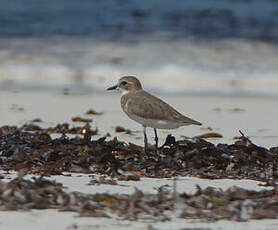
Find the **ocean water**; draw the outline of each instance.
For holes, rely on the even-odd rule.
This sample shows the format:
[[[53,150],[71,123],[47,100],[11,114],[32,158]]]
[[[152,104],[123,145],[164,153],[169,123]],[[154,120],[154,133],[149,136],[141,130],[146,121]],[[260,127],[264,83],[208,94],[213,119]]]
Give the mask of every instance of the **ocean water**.
[[[162,2],[159,0],[150,0],[146,1],[136,0],[129,1],[123,0],[84,0],[80,1],[72,0],[28,0],[24,1],[20,0],[9,0],[11,1],[0,0],[0,34],[5,36],[14,35],[16,36],[21,35],[51,35],[55,34],[72,35],[79,35],[110,36],[120,37],[131,33],[150,32],[167,32],[176,35],[186,36],[190,35],[210,37],[240,37],[277,39],[278,11],[278,4],[276,0],[190,0],[183,1],[177,0],[167,0]]]
[[[148,1],[102,0],[85,0],[81,1],[67,0],[56,1],[52,0],[29,0],[27,5],[25,1],[17,0],[6,1],[0,0],[0,90],[56,90],[67,89],[81,93],[100,92],[124,75],[134,75],[141,79],[145,87],[157,92],[176,94],[205,94],[261,96],[278,96],[278,16],[278,1],[262,0],[212,0],[164,1],[152,0]]]

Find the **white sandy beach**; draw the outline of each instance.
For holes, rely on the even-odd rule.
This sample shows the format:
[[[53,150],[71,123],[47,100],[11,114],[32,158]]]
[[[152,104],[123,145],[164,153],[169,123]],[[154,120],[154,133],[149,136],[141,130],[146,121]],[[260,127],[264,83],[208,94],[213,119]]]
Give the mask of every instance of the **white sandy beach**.
[[[115,218],[99,218],[77,217],[76,213],[66,212],[60,212],[53,210],[36,210],[31,212],[0,212],[0,229],[25,230],[31,230],[35,229],[48,230],[54,229],[75,230],[75,229],[82,230],[131,230],[171,230],[194,229],[200,229],[205,230],[209,229],[226,230],[235,230],[233,229],[242,230],[260,230],[264,229],[271,230],[276,230],[278,227],[277,220],[254,220],[247,222],[218,221],[213,223],[204,222],[199,220],[189,220],[174,218],[171,220],[173,221],[152,223],[147,221],[146,222],[140,221],[128,221]]]
[[[116,134],[121,141],[143,144],[141,127],[127,118],[121,110],[119,103],[120,96],[116,93],[106,93],[86,95],[63,95],[62,93],[44,92],[0,92],[1,125],[21,125],[35,118],[39,118],[43,120],[42,126],[53,126],[57,123],[70,122],[72,117],[78,115],[83,116],[87,110],[94,109],[105,114],[98,116],[94,116],[92,125],[98,127],[101,136],[109,132],[113,138]],[[239,135],[238,130],[241,130],[257,144],[267,147],[278,146],[278,136],[275,129],[275,123],[278,112],[275,99],[267,98],[243,98],[235,97],[231,98],[223,97],[179,96],[159,95],[163,99],[171,104],[183,113],[203,123],[203,127],[185,127],[175,130],[159,131],[159,142],[163,143],[165,136],[170,132],[179,139],[182,135],[191,137],[210,131],[201,129],[210,126],[213,132],[220,132],[225,138],[210,141],[216,142],[233,143],[233,137]],[[277,220],[252,220],[244,223],[229,221],[220,221],[213,223],[209,223],[198,220],[187,220],[174,218],[168,222],[147,223],[142,221],[123,221],[113,215],[111,219],[95,218],[79,218],[76,213],[64,212],[58,212],[54,210],[36,210],[29,212],[0,212],[0,229],[26,229],[30,230],[41,229],[80,229],[84,230],[99,229],[125,229],[144,230],[151,229],[150,223],[154,229],[177,229],[189,228],[212,229],[266,229],[273,230],[278,228]],[[173,183],[173,179],[156,179],[144,178],[137,182],[119,182],[118,186],[106,185],[87,185],[90,181],[92,175],[84,175],[72,174],[72,177],[62,176],[54,176],[50,178],[62,183],[67,191],[78,191],[92,194],[100,192],[131,194],[136,187],[147,193],[155,193],[158,187],[165,185],[171,190]],[[187,177],[189,178],[178,178],[177,191],[191,193],[195,191],[197,183],[203,188],[211,186],[224,190],[234,185],[255,190],[266,189],[258,186],[258,182],[249,180],[205,180]],[[137,132],[132,135],[114,133],[114,127],[119,125]],[[13,178],[15,174],[1,174],[8,180]],[[148,133],[153,136],[152,130]]]
[[[184,127],[174,130],[159,130],[159,141],[162,145],[168,133],[175,135],[177,139],[186,136],[191,137],[209,132],[218,132],[225,138],[212,140],[213,142],[234,143],[233,137],[240,136],[239,129],[256,144],[266,147],[273,147],[278,145],[278,135],[276,127],[276,119],[278,115],[277,98],[222,97],[209,96],[163,95],[157,95],[173,106],[179,111],[188,116],[203,123],[203,127],[190,126]],[[92,125],[98,127],[100,135],[105,135],[108,131],[113,137],[116,135],[114,131],[116,126],[122,126],[135,132],[134,135],[121,134],[117,134],[119,140],[128,141],[139,144],[143,144],[141,126],[128,118],[123,112],[120,107],[120,94],[116,92],[107,92],[84,95],[65,95],[55,92],[5,92],[0,92],[0,97],[1,125],[18,125],[26,123],[35,118],[40,118],[44,122],[39,125],[46,126],[53,126],[57,123],[71,122],[71,118],[78,115],[85,117],[85,113],[90,109],[94,109],[105,114],[98,116],[94,116]],[[147,133],[153,137],[153,132],[150,128]],[[211,131],[205,128],[212,127]],[[149,141],[154,142],[151,138]]]
[[[246,222],[238,222],[222,220],[215,222],[208,222],[203,220],[183,219],[177,218],[173,212],[171,215],[171,221],[155,222],[146,220],[134,221],[122,220],[118,217],[110,213],[110,218],[78,217],[78,213],[68,212],[59,212],[55,210],[33,210],[28,212],[18,211],[0,212],[0,229],[11,229],[34,230],[39,228],[43,230],[58,229],[72,230],[75,229],[89,230],[98,229],[105,229],[109,230],[114,229],[127,229],[141,230],[158,229],[165,230],[170,229],[177,230],[185,228],[215,229],[232,230],[235,228],[240,230],[249,229],[256,230],[265,229],[272,230],[277,229],[278,225],[277,220],[253,220]],[[117,185],[88,185],[91,179],[91,175],[71,174],[71,176],[52,176],[51,178],[61,183],[65,186],[65,190],[70,192],[75,191],[92,194],[100,193],[117,194],[115,193],[126,194],[132,194],[136,188],[147,193],[156,193],[159,187],[164,186],[172,192],[173,186],[173,179],[160,179],[142,178],[139,182],[127,181],[119,181]],[[190,193],[196,192],[196,185],[200,185],[201,189],[209,186],[225,190],[232,186],[238,186],[247,189],[259,191],[266,188],[258,186],[259,182],[248,180],[209,180],[190,177],[181,177],[177,179],[177,192],[181,193],[185,192]],[[16,176],[16,173],[4,174],[4,181],[8,181]],[[34,175],[28,175],[25,179],[29,179]],[[17,221],[14,221],[15,217]]]

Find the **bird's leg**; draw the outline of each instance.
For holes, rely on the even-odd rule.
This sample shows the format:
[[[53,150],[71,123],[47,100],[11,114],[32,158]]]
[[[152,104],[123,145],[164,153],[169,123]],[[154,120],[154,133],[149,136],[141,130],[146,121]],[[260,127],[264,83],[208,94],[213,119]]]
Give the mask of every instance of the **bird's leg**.
[[[155,138],[155,153],[157,153],[158,147],[158,139],[157,132],[156,128],[154,128]]]
[[[148,144],[146,131],[146,127],[144,126],[143,125],[144,135],[144,147],[145,155],[147,152]]]

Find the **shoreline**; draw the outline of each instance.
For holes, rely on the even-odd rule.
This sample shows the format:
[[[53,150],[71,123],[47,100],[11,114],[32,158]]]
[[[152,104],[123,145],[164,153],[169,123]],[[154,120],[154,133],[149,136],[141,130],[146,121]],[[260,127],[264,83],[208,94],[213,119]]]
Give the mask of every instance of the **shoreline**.
[[[187,136],[194,137],[209,132],[216,132],[222,134],[223,138],[209,140],[216,144],[221,142],[229,144],[234,142],[233,137],[240,136],[239,129],[246,135],[250,137],[253,142],[261,146],[268,147],[274,147],[278,145],[278,134],[275,128],[275,120],[278,115],[278,111],[275,98],[216,97],[212,96],[211,97],[180,95],[164,95],[160,94],[159,97],[187,116],[200,121],[203,123],[203,127],[188,126],[173,130],[159,130],[159,144],[164,143],[166,136],[171,133],[179,139],[183,136]],[[103,115],[93,117],[92,127],[99,127],[99,135],[104,135],[108,132],[113,136],[117,135],[121,139],[127,142],[131,141],[137,144],[143,145],[143,136],[141,126],[128,118],[122,111],[120,107],[120,94],[116,93],[98,93],[82,95],[63,95],[62,93],[42,92],[0,92],[0,105],[1,115],[0,125],[21,125],[39,117],[42,121],[41,126],[47,126],[67,122],[75,126],[80,124],[71,122],[71,117],[81,116],[86,117],[85,113],[91,108],[99,112],[103,112]],[[134,136],[114,132],[117,125],[134,131]],[[150,142],[153,143],[153,135],[151,130],[147,130],[150,135]],[[47,101],[49,106],[45,106]]]
[[[238,96],[262,96],[277,97],[278,83],[276,76],[278,71],[277,66],[278,57],[277,46],[261,41],[251,41],[239,39],[225,39],[216,41],[188,39],[151,39],[134,41],[111,39],[106,41],[92,37],[55,37],[43,38],[0,38],[1,44],[7,48],[0,49],[0,85],[0,89],[21,90],[32,90],[36,89],[43,90],[70,90],[78,93],[99,92],[112,82],[117,81],[120,75],[135,75],[154,92],[169,94],[182,93],[192,94]]]
[[[117,136],[119,140],[125,143],[131,142],[142,146],[143,142],[141,127],[127,118],[121,110],[119,102],[121,96],[116,94],[68,95],[39,92],[0,92],[0,109],[2,116],[0,122],[0,126],[11,125],[21,126],[26,123],[38,125],[45,128],[66,122],[72,127],[79,127],[85,124],[72,122],[72,117],[92,118],[91,129],[98,128],[98,135],[91,137],[94,142],[109,132],[111,136],[108,140]],[[275,126],[270,121],[274,122],[278,112],[276,105],[276,100],[268,99],[203,97],[189,96],[167,96],[160,97],[188,116],[204,122],[202,129],[193,126],[175,130],[165,131],[159,131],[159,138],[160,144],[164,143],[166,136],[170,133],[179,140],[183,140],[182,136],[196,136],[211,131],[224,134],[224,138],[209,141],[213,143],[233,143],[234,141],[232,137],[238,135],[237,128],[242,130],[244,134],[258,134],[251,139],[256,145],[272,147],[276,145],[277,136],[269,138],[265,135],[275,134]],[[104,229],[128,229],[143,230],[149,228],[150,224],[153,228],[178,230],[182,227],[206,227],[224,229],[234,229],[235,224],[240,229],[276,229],[275,220],[250,220],[246,222],[240,222],[223,220],[210,223],[201,219],[184,219],[176,218],[174,213],[170,215],[171,221],[154,221],[146,223],[148,220],[124,221],[114,215],[109,219],[91,217],[77,218],[76,213],[60,212],[53,210],[46,210],[40,211],[36,210],[29,212],[14,211],[1,212],[0,225],[0,229],[4,230],[7,226],[17,228],[18,223],[30,230],[41,228],[43,223],[37,220],[48,220],[48,224],[44,229],[58,228],[67,230],[77,228],[83,230],[99,228]],[[159,179],[140,177],[140,181],[124,181],[114,178],[109,182],[110,178],[105,175],[103,179],[93,173],[87,174],[64,173],[65,175],[52,176],[48,178],[67,187],[64,191],[87,193],[92,196],[97,193],[118,194],[132,194],[136,187],[147,194],[155,194],[161,186],[170,191],[176,190],[179,195],[185,192],[189,194],[197,191],[196,185],[200,185],[203,190],[210,186],[220,191],[229,189],[235,185],[246,189],[259,191],[271,188],[271,183],[269,187],[261,187],[262,182],[251,180],[218,180],[201,179],[194,177],[178,177],[177,188],[173,189],[173,179],[163,178]],[[117,125],[131,130],[132,135],[114,132]],[[2,174],[5,177],[0,180],[6,182],[10,181],[16,174]],[[104,114],[89,116],[84,114],[90,109]],[[41,119],[43,122],[30,122],[34,119]],[[153,143],[151,132],[149,129],[150,142]],[[105,184],[108,179],[108,183],[118,183],[115,185]],[[10,218],[18,220],[15,224]],[[61,223],[60,218],[67,219]],[[260,118],[260,125],[256,122]],[[211,129],[207,129],[210,123]],[[61,133],[55,136],[60,137]],[[30,178],[31,174],[25,177]],[[93,184],[88,185],[94,180]]]

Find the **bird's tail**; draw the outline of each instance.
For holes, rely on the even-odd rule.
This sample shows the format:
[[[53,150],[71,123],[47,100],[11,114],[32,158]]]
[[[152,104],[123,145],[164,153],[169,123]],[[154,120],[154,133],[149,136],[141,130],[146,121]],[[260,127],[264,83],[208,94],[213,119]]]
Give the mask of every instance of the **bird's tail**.
[[[203,124],[199,122],[187,117],[184,117],[183,122],[188,125],[196,125],[200,126]]]
[[[200,126],[203,124],[197,121],[193,120],[193,123],[192,124]]]

